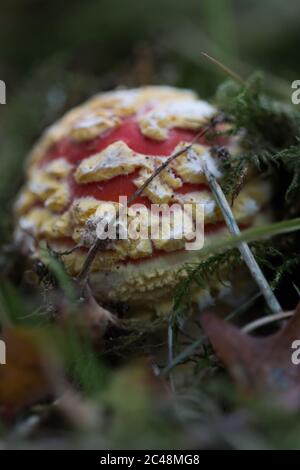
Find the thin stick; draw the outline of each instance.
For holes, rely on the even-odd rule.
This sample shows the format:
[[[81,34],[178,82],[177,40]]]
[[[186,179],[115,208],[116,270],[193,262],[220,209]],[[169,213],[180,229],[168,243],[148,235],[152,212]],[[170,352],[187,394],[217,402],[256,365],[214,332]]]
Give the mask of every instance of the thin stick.
[[[67,250],[62,251],[58,251],[52,250],[53,251],[55,255],[62,256],[64,256],[69,255],[78,250],[84,247],[84,245],[80,244],[78,244],[73,247]]]
[[[195,341],[186,348],[180,353],[176,356],[172,362],[169,361],[168,366],[164,368],[161,372],[162,375],[165,375],[169,374],[172,369],[176,366],[182,363],[192,355],[195,351],[197,349],[204,343],[207,338],[207,335],[203,335]]]
[[[248,333],[253,331],[267,324],[280,320],[292,317],[294,315],[294,311],[289,311],[291,312],[282,312],[277,314],[271,315],[266,316],[252,322],[242,328],[242,332],[244,333]]]
[[[261,292],[260,291],[254,295],[243,303],[242,305],[238,307],[224,318],[226,321],[230,321],[246,311],[262,296]]]
[[[96,242],[91,246],[88,252],[87,256],[85,260],[82,268],[80,272],[77,277],[77,281],[80,283],[85,283],[86,280],[91,266],[96,255],[99,249],[106,246],[107,242],[107,240],[103,240],[99,238],[97,238]],[[105,228],[106,229],[108,225],[108,223]]]
[[[170,359],[168,364],[161,372],[162,375],[166,375],[175,367],[179,364],[181,364],[191,356],[195,353],[196,349],[198,349],[208,338],[206,334],[202,334],[201,337],[195,340],[175,357],[170,364]],[[225,321],[230,321],[234,317],[241,313],[244,313],[252,304],[256,300],[260,297],[261,293],[260,292],[249,299],[241,306],[225,317]]]
[[[211,120],[211,123],[203,128],[193,139],[188,145],[181,149],[176,152],[172,155],[157,168],[138,190],[133,193],[128,199],[128,204],[132,203],[146,188],[153,180],[156,177],[173,161],[184,153],[191,149],[192,146],[211,129],[215,125],[213,120]]]
[[[193,145],[219,122],[224,119],[224,115],[220,113],[212,117],[209,124],[203,128],[201,130],[193,139],[189,144],[180,150],[176,152],[172,155],[156,169],[150,177],[144,182],[142,186],[129,197],[127,203],[130,204],[138,197],[153,180],[156,177],[173,161],[181,155],[191,149]],[[106,244],[109,240],[105,240],[97,239],[93,246],[89,250],[80,273],[76,279],[81,283],[85,282],[88,276],[90,268],[97,253],[100,248],[104,248]],[[117,222],[115,218],[110,221],[110,223]],[[109,224],[106,224],[104,230],[107,230]]]
[[[255,259],[254,256],[246,242],[240,242],[238,245],[239,250],[254,279],[259,287],[269,307],[274,314],[278,314],[282,309],[266,279]],[[233,235],[240,235],[240,231],[227,200],[222,190],[215,177],[209,171],[205,162],[204,161],[203,166],[204,172],[209,185],[221,210],[230,233]]]
[[[227,66],[223,64],[219,61],[208,54],[204,52],[201,53],[201,54],[215,64],[223,71],[232,78],[239,83],[244,86],[246,85],[246,83],[237,73],[232,70]]]

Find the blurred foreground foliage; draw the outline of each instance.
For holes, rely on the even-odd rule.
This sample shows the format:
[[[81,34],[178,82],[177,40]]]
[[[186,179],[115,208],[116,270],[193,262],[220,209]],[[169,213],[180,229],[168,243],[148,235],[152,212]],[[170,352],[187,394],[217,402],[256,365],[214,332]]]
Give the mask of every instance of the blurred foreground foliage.
[[[44,129],[71,107],[99,91],[121,86],[137,86],[152,83],[161,83],[194,88],[203,97],[211,97],[232,118],[236,131],[245,128],[245,152],[232,165],[224,166],[226,177],[223,188],[231,198],[235,196],[244,164],[255,165],[263,173],[272,174],[276,185],[275,207],[277,220],[299,216],[299,121],[299,110],[289,106],[290,87],[289,80],[299,78],[300,66],[295,60],[299,36],[298,18],[299,2],[291,1],[286,4],[276,0],[246,2],[230,0],[200,2],[191,0],[175,4],[173,0],[144,2],[133,0],[44,2],[33,0],[5,0],[1,6],[0,35],[1,78],[8,83],[8,104],[1,108],[0,123],[0,234],[0,317],[2,332],[14,346],[8,372],[1,369],[0,413],[2,417],[0,446],[10,447],[61,448],[71,447],[102,448],[283,448],[300,449],[299,411],[285,410],[265,395],[246,397],[237,392],[215,355],[196,318],[191,332],[182,331],[191,284],[206,285],[213,277],[222,279],[223,268],[241,264],[237,250],[233,248],[220,254],[213,254],[201,266],[189,266],[189,278],[178,290],[175,301],[176,322],[172,324],[175,342],[173,364],[167,361],[167,320],[146,321],[137,318],[117,325],[110,323],[82,297],[56,257],[45,249],[48,266],[29,267],[16,250],[13,241],[12,202],[23,178],[23,164],[28,150]],[[256,255],[285,309],[294,309],[299,297],[299,236],[289,234],[254,243]],[[220,315],[239,325],[264,314],[265,307],[259,295],[255,294],[231,312],[218,305]],[[200,55],[203,50],[218,58],[246,78],[256,67],[267,71],[264,82],[255,74],[243,86],[228,80],[215,91],[224,74]]]

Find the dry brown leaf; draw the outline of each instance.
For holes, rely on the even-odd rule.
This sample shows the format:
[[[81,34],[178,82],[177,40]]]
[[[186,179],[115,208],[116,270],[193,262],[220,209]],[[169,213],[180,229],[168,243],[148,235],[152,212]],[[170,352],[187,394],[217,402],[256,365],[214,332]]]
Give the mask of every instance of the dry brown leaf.
[[[300,408],[300,365],[294,365],[292,361],[292,343],[296,340],[300,340],[300,303],[293,316],[281,330],[267,337],[254,337],[242,332],[236,327],[226,322],[215,315],[210,313],[202,314],[201,323],[215,350],[217,355],[229,371],[239,388],[248,393],[256,391],[268,393],[280,399],[283,404],[292,409]]]
[[[47,361],[42,352],[40,344],[39,330],[26,328],[9,327],[4,330],[2,337],[6,345],[6,364],[0,366],[0,413],[5,417],[10,417],[25,407],[45,398],[50,394],[52,389],[49,378],[52,368],[51,360]]]

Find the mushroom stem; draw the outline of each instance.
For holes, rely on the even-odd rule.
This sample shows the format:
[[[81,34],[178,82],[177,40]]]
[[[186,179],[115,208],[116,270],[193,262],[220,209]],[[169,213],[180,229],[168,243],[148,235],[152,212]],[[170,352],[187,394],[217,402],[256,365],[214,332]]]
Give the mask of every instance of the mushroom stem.
[[[246,242],[240,242],[238,245],[239,250],[245,262],[249,269],[251,274],[261,291],[271,311],[275,314],[282,312],[282,309],[270,286],[258,264],[251,250]],[[214,176],[209,171],[205,162],[203,164],[203,169],[209,185],[221,210],[230,233],[233,235],[239,235],[241,233],[233,214],[228,202],[219,184]]]

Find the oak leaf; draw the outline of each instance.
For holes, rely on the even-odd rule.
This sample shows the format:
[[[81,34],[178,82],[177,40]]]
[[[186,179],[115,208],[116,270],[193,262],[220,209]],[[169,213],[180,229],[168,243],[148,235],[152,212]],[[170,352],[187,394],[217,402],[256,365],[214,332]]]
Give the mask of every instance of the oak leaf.
[[[25,407],[47,397],[51,392],[50,371],[52,367],[51,361],[47,360],[41,349],[39,330],[19,327],[6,327],[3,332],[1,338],[6,349],[6,363],[0,366],[0,412],[3,417],[9,418]]]
[[[235,326],[210,313],[204,313],[201,317],[201,323],[213,346],[219,359],[223,362],[237,385],[241,390],[247,393],[260,392],[266,392],[278,399],[287,407],[291,409],[296,409],[300,407],[300,366],[293,363],[292,358],[294,350],[292,346],[295,340],[300,340],[300,303],[292,317],[277,333],[264,337],[255,337],[245,333]]]

